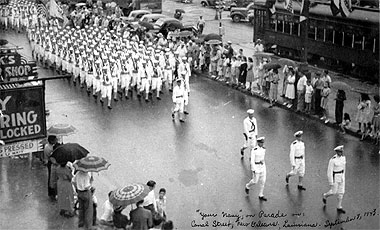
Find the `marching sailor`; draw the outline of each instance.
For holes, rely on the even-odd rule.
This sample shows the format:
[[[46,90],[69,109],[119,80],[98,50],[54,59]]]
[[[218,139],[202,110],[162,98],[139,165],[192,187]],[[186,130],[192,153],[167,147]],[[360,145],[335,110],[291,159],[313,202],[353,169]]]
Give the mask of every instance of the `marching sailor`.
[[[290,148],[290,155],[291,170],[286,176],[286,181],[287,185],[289,182],[289,178],[294,175],[298,174],[299,178],[298,189],[301,190],[305,190],[307,189],[302,186],[302,182],[305,172],[305,145],[303,141],[302,140],[303,131],[297,131],[294,135],[297,139],[291,143]]]
[[[256,146],[256,139],[258,134],[258,130],[256,118],[253,116],[254,112],[254,110],[252,109],[248,109],[250,110],[247,110],[248,117],[245,118],[243,122],[244,130],[243,134],[244,136],[244,142],[243,147],[242,147],[240,152],[242,157],[244,157],[244,150],[248,148],[250,149],[250,150]]]

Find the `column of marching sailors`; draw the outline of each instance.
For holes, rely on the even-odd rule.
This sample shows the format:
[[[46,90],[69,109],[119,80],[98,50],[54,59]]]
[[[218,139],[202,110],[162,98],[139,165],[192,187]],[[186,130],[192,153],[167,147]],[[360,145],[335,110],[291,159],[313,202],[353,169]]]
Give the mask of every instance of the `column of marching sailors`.
[[[30,41],[34,58],[42,63],[54,68],[60,73],[72,74],[74,84],[79,82],[82,88],[87,87],[88,95],[92,94],[96,100],[99,95],[101,104],[107,99],[107,107],[112,110],[111,101],[118,101],[118,94],[127,99],[133,96],[133,88],[137,93],[137,97],[144,96],[145,101],[149,102],[149,96],[154,90],[157,100],[161,100],[160,95],[163,87],[167,87],[169,91],[173,91],[173,83],[179,80],[181,84],[175,83],[173,97],[174,106],[172,115],[173,119],[178,112],[180,121],[184,122],[183,114],[188,114],[186,107],[188,105],[190,88],[189,81],[191,74],[191,67],[186,57],[179,57],[178,53],[167,47],[162,47],[152,43],[145,43],[127,30],[117,33],[88,26],[84,29],[63,27],[56,24],[48,27],[38,27],[28,30],[28,37]]]
[[[244,146],[240,149],[241,157],[244,158],[244,150],[248,148],[250,151],[250,167],[252,174],[252,178],[245,186],[245,191],[248,195],[250,191],[257,183],[259,186],[259,201],[265,201],[269,200],[264,195],[264,190],[266,179],[266,167],[265,158],[266,150],[264,146],[265,137],[258,137],[258,130],[256,118],[253,116],[254,112],[253,108],[247,111],[248,116],[244,119],[243,124]],[[343,155],[345,146],[341,145],[334,148],[335,154],[329,161],[327,172],[327,176],[330,188],[328,192],[322,194],[322,201],[325,206],[328,198],[333,195],[337,195],[337,213],[345,213],[345,211],[342,207],[342,202],[345,191],[346,157]],[[291,168],[290,172],[287,173],[285,177],[286,186],[288,186],[290,177],[297,175],[299,179],[297,187],[299,191],[304,191],[307,189],[302,184],[305,173],[305,145],[302,139],[303,131],[298,131],[293,135],[296,139],[291,143],[289,156]]]

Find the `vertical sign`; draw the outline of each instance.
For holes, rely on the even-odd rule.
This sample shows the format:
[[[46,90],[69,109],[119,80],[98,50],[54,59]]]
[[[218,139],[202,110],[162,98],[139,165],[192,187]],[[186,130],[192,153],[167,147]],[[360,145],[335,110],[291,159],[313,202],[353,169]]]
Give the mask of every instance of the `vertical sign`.
[[[0,139],[8,143],[46,137],[46,120],[45,113],[44,90],[43,85],[36,85],[38,86],[33,86],[17,88],[7,88],[3,87],[0,91],[0,107],[3,115],[0,119]]]

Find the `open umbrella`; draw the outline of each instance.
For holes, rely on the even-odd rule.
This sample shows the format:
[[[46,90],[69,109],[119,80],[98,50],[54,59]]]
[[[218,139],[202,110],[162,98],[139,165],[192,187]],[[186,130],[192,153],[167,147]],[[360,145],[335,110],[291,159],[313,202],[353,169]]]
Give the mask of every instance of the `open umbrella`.
[[[48,128],[47,133],[48,131],[48,135],[63,136],[67,136],[73,134],[77,131],[75,127],[71,125],[67,124],[55,124]]]
[[[211,40],[205,43],[208,43],[206,44],[215,45],[223,43],[222,42],[218,40]]]
[[[187,37],[192,35],[194,34],[190,31],[186,31],[188,30],[184,31],[180,31],[179,33],[179,37]]]
[[[370,95],[374,95],[379,94],[379,89],[378,87],[368,88],[360,88],[356,87],[358,88],[352,88],[352,91],[359,93],[367,94]]]
[[[253,56],[257,57],[268,58],[274,55],[273,53],[259,52],[257,54],[256,52]]]
[[[297,66],[296,62],[290,59],[285,58],[281,58],[277,60],[278,62],[279,63],[283,65],[291,66],[295,67]]]
[[[176,9],[175,12],[178,12],[184,14],[186,12],[182,9]]]
[[[84,172],[97,172],[108,169],[108,167],[111,165],[104,158],[95,156],[88,156],[74,162],[73,166],[76,170]]]
[[[141,26],[146,28],[150,30],[153,30],[154,28],[153,24],[143,21],[139,21],[138,24]]]
[[[52,157],[56,160],[58,164],[69,162],[73,162],[82,158],[86,157],[88,155],[89,151],[80,145],[76,143],[66,143],[56,148],[53,152],[51,156]]]
[[[78,3],[74,6],[79,7],[86,6],[86,3]]]
[[[279,63],[275,63],[272,62],[268,63],[264,65],[264,69],[269,69],[267,70],[273,69],[277,69],[281,68],[281,65]]]
[[[335,81],[331,83],[331,87],[339,90],[350,90],[351,88],[347,83],[339,81]]]
[[[111,193],[111,195],[109,199],[111,203],[115,206],[127,206],[135,203],[139,201],[144,199],[150,191],[148,186],[147,186],[143,184],[130,184],[126,186],[115,190]]]
[[[212,33],[208,34],[204,37],[203,41],[204,39],[205,43],[207,41],[213,40],[217,40],[222,41],[222,37],[220,35]]]

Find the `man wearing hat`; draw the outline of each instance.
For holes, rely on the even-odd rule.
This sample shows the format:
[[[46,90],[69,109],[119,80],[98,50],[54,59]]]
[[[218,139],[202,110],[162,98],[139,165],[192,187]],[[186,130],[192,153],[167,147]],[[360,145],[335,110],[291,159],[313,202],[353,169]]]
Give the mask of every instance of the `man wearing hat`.
[[[179,118],[180,122],[184,122],[183,116],[184,108],[184,93],[185,93],[182,86],[181,87],[182,82],[181,78],[176,80],[177,84],[173,90],[172,98],[174,105],[174,106],[172,110],[172,118],[174,122],[175,117],[175,113],[179,112]]]
[[[334,150],[336,154],[332,157],[329,161],[327,172],[328,181],[330,186],[330,190],[322,195],[322,200],[325,206],[326,202],[326,199],[331,196],[333,195],[337,195],[338,202],[337,207],[337,211],[340,213],[345,213],[345,211],[342,207],[342,204],[343,196],[345,192],[345,182],[346,162],[346,158],[343,154],[343,150],[344,146],[342,144],[341,146],[337,146]]]
[[[258,138],[257,139],[257,146],[251,152],[251,163],[252,179],[246,184],[245,188],[245,192],[248,194],[251,187],[253,187],[258,181],[260,184],[259,199],[263,201],[267,201],[267,198],[264,197],[263,192],[265,184],[266,178],[266,167],[264,157],[265,159],[265,154],[266,150],[264,146],[263,147],[265,138],[264,137],[260,137]]]
[[[291,143],[290,148],[290,156],[291,170],[286,176],[286,181],[287,185],[289,182],[289,178],[297,174],[299,175],[299,179],[298,188],[300,190],[305,190],[307,189],[302,186],[302,182],[305,172],[305,145],[303,141],[302,140],[303,131],[297,131],[294,135],[297,139]]]
[[[255,147],[256,145],[256,139],[258,134],[258,130],[256,118],[254,116],[253,118],[254,110],[252,109],[248,109],[250,110],[247,110],[248,117],[245,118],[243,122],[244,130],[243,134],[245,139],[244,140],[244,144],[242,148],[241,149],[241,156],[244,157],[244,150],[249,147],[251,149]]]

